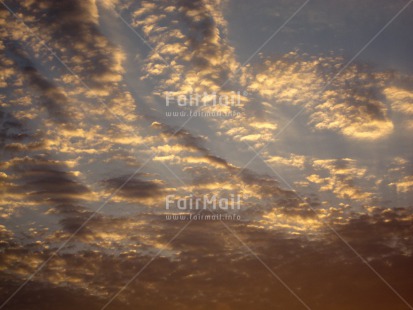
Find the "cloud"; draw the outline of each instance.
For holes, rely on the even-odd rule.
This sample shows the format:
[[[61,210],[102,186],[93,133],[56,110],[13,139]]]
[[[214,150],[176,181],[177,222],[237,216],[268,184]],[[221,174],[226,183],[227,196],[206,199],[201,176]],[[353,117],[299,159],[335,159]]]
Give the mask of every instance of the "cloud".
[[[48,43],[60,51],[63,47],[65,55],[64,61],[73,67],[73,70],[84,78],[92,89],[104,89],[109,83],[121,81],[123,72],[122,63],[124,58],[123,53],[110,42],[107,39],[100,31],[98,27],[99,20],[99,14],[95,1],[90,0],[84,1],[70,1],[44,0],[42,1],[24,1],[20,4],[22,9],[23,19],[33,17],[37,20],[33,25],[38,33],[43,39],[47,38]],[[66,42],[73,42],[68,46]]]
[[[27,79],[29,86],[37,92],[39,93],[40,97],[39,103],[46,109],[50,117],[56,121],[62,123],[68,123],[70,116],[67,110],[64,109],[68,106],[68,100],[67,96],[62,89],[58,87],[53,83],[48,80],[39,73],[32,62],[22,50],[17,48],[12,47],[8,50],[14,55],[12,57],[24,78]]]
[[[254,304],[255,309],[266,309],[275,303],[286,308],[303,307],[250,253],[245,247],[218,222],[198,223],[183,231],[147,269],[120,294],[112,306],[127,309],[137,307],[182,305],[193,307],[200,304],[209,306],[224,305],[230,308],[238,306],[240,302]],[[159,225],[161,218],[142,216],[138,218],[111,220],[99,227],[103,233],[106,227],[107,235],[101,234],[96,230],[99,226],[94,227],[96,234],[95,244],[108,247],[115,252],[95,251],[68,252],[58,257],[34,279],[34,285],[28,285],[22,293],[25,298],[15,299],[14,304],[19,307],[25,306],[28,297],[32,305],[41,306],[49,295],[48,302],[57,302],[56,295],[62,300],[67,296],[78,296],[74,301],[67,297],[66,306],[84,305],[99,308],[133,276],[142,269],[153,256],[154,251],[164,247],[173,234],[179,230],[183,223],[172,222]],[[286,237],[278,232],[238,223],[227,223],[230,227],[260,258],[266,265],[305,300],[308,305],[319,304],[332,309],[339,299],[341,305],[351,307],[355,304],[365,306],[374,304],[379,310],[399,305],[399,300],[378,280],[372,275],[361,261],[345,248],[342,242],[328,233],[321,239],[309,237],[305,239]],[[408,210],[402,209],[395,211],[378,209],[368,216],[355,217],[350,224],[337,227],[346,239],[383,274],[393,274],[391,285],[408,288],[411,283],[409,275],[412,258],[408,253],[411,240]],[[7,281],[11,291],[19,283],[14,280],[30,273],[51,250],[37,251],[17,247],[3,251],[2,266],[7,267],[7,273],[2,269],[1,274]],[[153,242],[152,251],[145,251],[144,241]],[[201,289],[203,293],[194,300],[193,296]],[[112,230],[122,237],[118,243]],[[359,290],[351,290],[356,279]],[[129,248],[119,246],[130,241]],[[42,296],[32,300],[28,296]],[[136,294],[137,290],[146,294]],[[371,234],[372,229],[379,233]]]
[[[391,185],[395,185],[397,189],[398,192],[404,193],[409,192],[413,190],[413,176],[406,176],[393,183],[388,184]]]
[[[124,198],[128,201],[144,201],[150,199],[163,199],[165,194],[162,181],[158,180],[151,180],[149,181],[140,179],[139,177],[144,177],[139,175],[132,178],[127,182],[126,182],[131,176],[127,175],[123,176],[112,178],[102,181],[103,185],[107,188],[112,192],[118,190],[117,195]]]
[[[291,155],[288,157],[276,156],[272,156],[267,159],[266,162],[270,164],[278,164],[295,167],[301,169],[305,168],[304,167],[305,161],[306,161],[305,156],[293,154],[289,154]]]
[[[357,167],[355,161],[347,158],[342,159],[313,160],[313,167],[317,170],[328,170],[328,176],[324,177],[318,174],[314,174],[307,177],[310,182],[320,185],[320,191],[332,191],[338,198],[345,199],[351,199],[363,201],[369,200],[372,196],[373,193],[365,191],[362,186],[356,186],[356,180],[365,178],[366,174],[366,169]]]
[[[389,87],[384,90],[384,92],[388,100],[391,102],[392,108],[395,111],[406,114],[413,114],[413,92],[410,91],[406,89],[400,88],[393,86],[394,87]]]
[[[143,1],[133,14],[132,26],[141,28],[154,50],[150,53],[145,61],[145,71],[148,77],[157,77],[157,88],[159,92],[172,91],[175,95],[186,94],[190,92],[201,93],[205,91],[209,93],[221,91],[221,85],[225,83],[227,79],[231,79],[238,65],[235,59],[233,49],[228,43],[226,38],[227,32],[227,27],[221,11],[222,3],[216,0],[197,0],[195,1],[159,1],[155,4]]]
[[[264,59],[262,65],[257,68],[253,67],[246,73],[248,88],[251,92],[255,92],[274,105],[283,105],[298,106],[306,111],[310,118],[309,123],[317,130],[331,130],[336,131],[350,138],[366,140],[373,140],[388,136],[393,130],[393,124],[388,115],[387,108],[382,98],[383,88],[384,83],[390,78],[389,74],[374,73],[369,67],[358,65],[352,65],[336,78],[335,74],[344,64],[343,58],[335,56],[309,56],[301,55],[297,52],[291,52],[276,60]]]

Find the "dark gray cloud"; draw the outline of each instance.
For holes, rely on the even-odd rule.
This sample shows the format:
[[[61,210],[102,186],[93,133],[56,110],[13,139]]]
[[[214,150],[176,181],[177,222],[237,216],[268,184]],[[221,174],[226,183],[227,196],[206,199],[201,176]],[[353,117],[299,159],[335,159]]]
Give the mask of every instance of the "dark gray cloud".
[[[302,305],[250,254],[247,249],[218,222],[200,222],[191,225],[170,245],[166,252],[178,251],[179,255],[170,257],[163,255],[154,260],[151,265],[142,272],[114,302],[111,307],[125,309],[140,307],[177,309],[215,307],[227,309],[267,309],[275,304],[287,309],[301,309]],[[406,306],[339,240],[329,231],[323,240],[310,241],[303,238],[285,238],[277,232],[264,230],[239,223],[227,223],[234,232],[259,255],[262,260],[312,308],[329,309],[333,308],[344,309],[348,308],[361,309],[373,305],[375,309],[402,309]],[[45,299],[52,293],[67,295],[75,294],[80,297],[67,301],[68,305],[88,305],[93,309],[98,309],[151,259],[151,253],[139,252],[125,252],[116,256],[94,251],[82,251],[75,254],[68,253],[60,257],[57,265],[63,268],[45,268],[34,283],[27,286],[21,296],[29,297],[31,308],[41,307]],[[412,258],[403,254],[402,247],[388,248],[385,260],[381,258],[384,249],[373,246],[392,236],[400,229],[389,229],[384,235],[382,228],[387,225],[382,222],[375,227],[382,233],[369,235],[369,239],[362,238],[364,231],[348,226],[357,239],[349,239],[355,247],[365,249],[363,253],[369,261],[409,301],[412,297],[408,288],[412,278],[408,267],[412,262]],[[162,219],[142,215],[137,221],[147,220],[149,224],[131,231],[126,228],[124,232],[137,241],[150,236],[158,236],[157,242],[167,242],[183,224],[176,222],[161,224]],[[16,248],[5,250],[3,264],[8,264],[7,258],[17,253],[27,260],[10,267],[10,274],[2,274],[11,288],[16,284],[10,276],[17,268],[30,269],[28,262],[33,258],[48,255]],[[101,229],[119,228],[127,222],[132,223],[134,219],[102,221]],[[28,301],[20,297],[10,304],[11,309],[21,307]],[[404,240],[406,232],[399,235],[401,242],[408,245]],[[4,289],[2,294],[7,295],[11,289]],[[79,285],[78,279],[87,285]],[[40,296],[36,300],[32,295]]]
[[[54,161],[49,160],[43,156],[40,156],[32,158],[25,158],[21,160],[15,160],[13,166],[10,170],[15,172],[18,177],[16,181],[20,184],[19,193],[24,194],[33,199],[47,203],[48,202],[55,203],[68,202],[82,200],[82,196],[88,194],[89,192],[88,188],[77,181],[75,176],[71,173],[63,170],[63,165]]]
[[[0,110],[1,127],[0,128],[0,147],[3,149],[9,141],[18,142],[22,141],[28,137],[27,133],[23,131],[23,124],[6,111]]]
[[[31,66],[27,66],[23,68],[23,72],[28,78],[30,83],[34,88],[40,92],[41,96],[40,103],[45,106],[50,116],[55,119],[59,122],[66,123],[70,121],[69,117],[65,111],[65,107],[68,103],[68,99],[64,93],[57,87],[52,83],[41,76],[35,68]]]
[[[57,54],[64,53],[64,61],[69,63],[70,66],[78,65],[72,69],[78,73],[82,73],[82,79],[85,79],[90,87],[100,89],[107,87],[111,82],[120,80],[119,72],[122,71],[120,62],[122,57],[120,51],[111,43],[107,39],[100,31],[98,27],[99,19],[99,14],[95,2],[90,0],[84,1],[79,0],[73,1],[45,0],[36,2],[28,1],[23,1],[16,10],[23,15],[23,19],[28,18],[34,18],[36,21],[34,25],[39,32],[40,37],[47,39],[48,43],[59,50]]]
[[[142,198],[142,199],[154,197],[159,197],[163,195],[163,191],[162,186],[159,182],[143,180],[138,175],[130,179],[131,175],[127,175],[123,176],[117,177],[102,181],[103,185],[112,191],[119,190],[117,195],[121,196],[125,198],[137,199]],[[127,182],[128,178],[130,180]]]

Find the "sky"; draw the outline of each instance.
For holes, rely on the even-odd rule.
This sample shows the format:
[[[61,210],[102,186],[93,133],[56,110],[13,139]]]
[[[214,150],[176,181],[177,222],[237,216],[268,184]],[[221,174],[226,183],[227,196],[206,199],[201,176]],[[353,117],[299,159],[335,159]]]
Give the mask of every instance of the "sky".
[[[0,0],[0,309],[218,309],[413,309],[413,23],[413,0],[252,0],[157,0],[149,1],[109,0]]]

